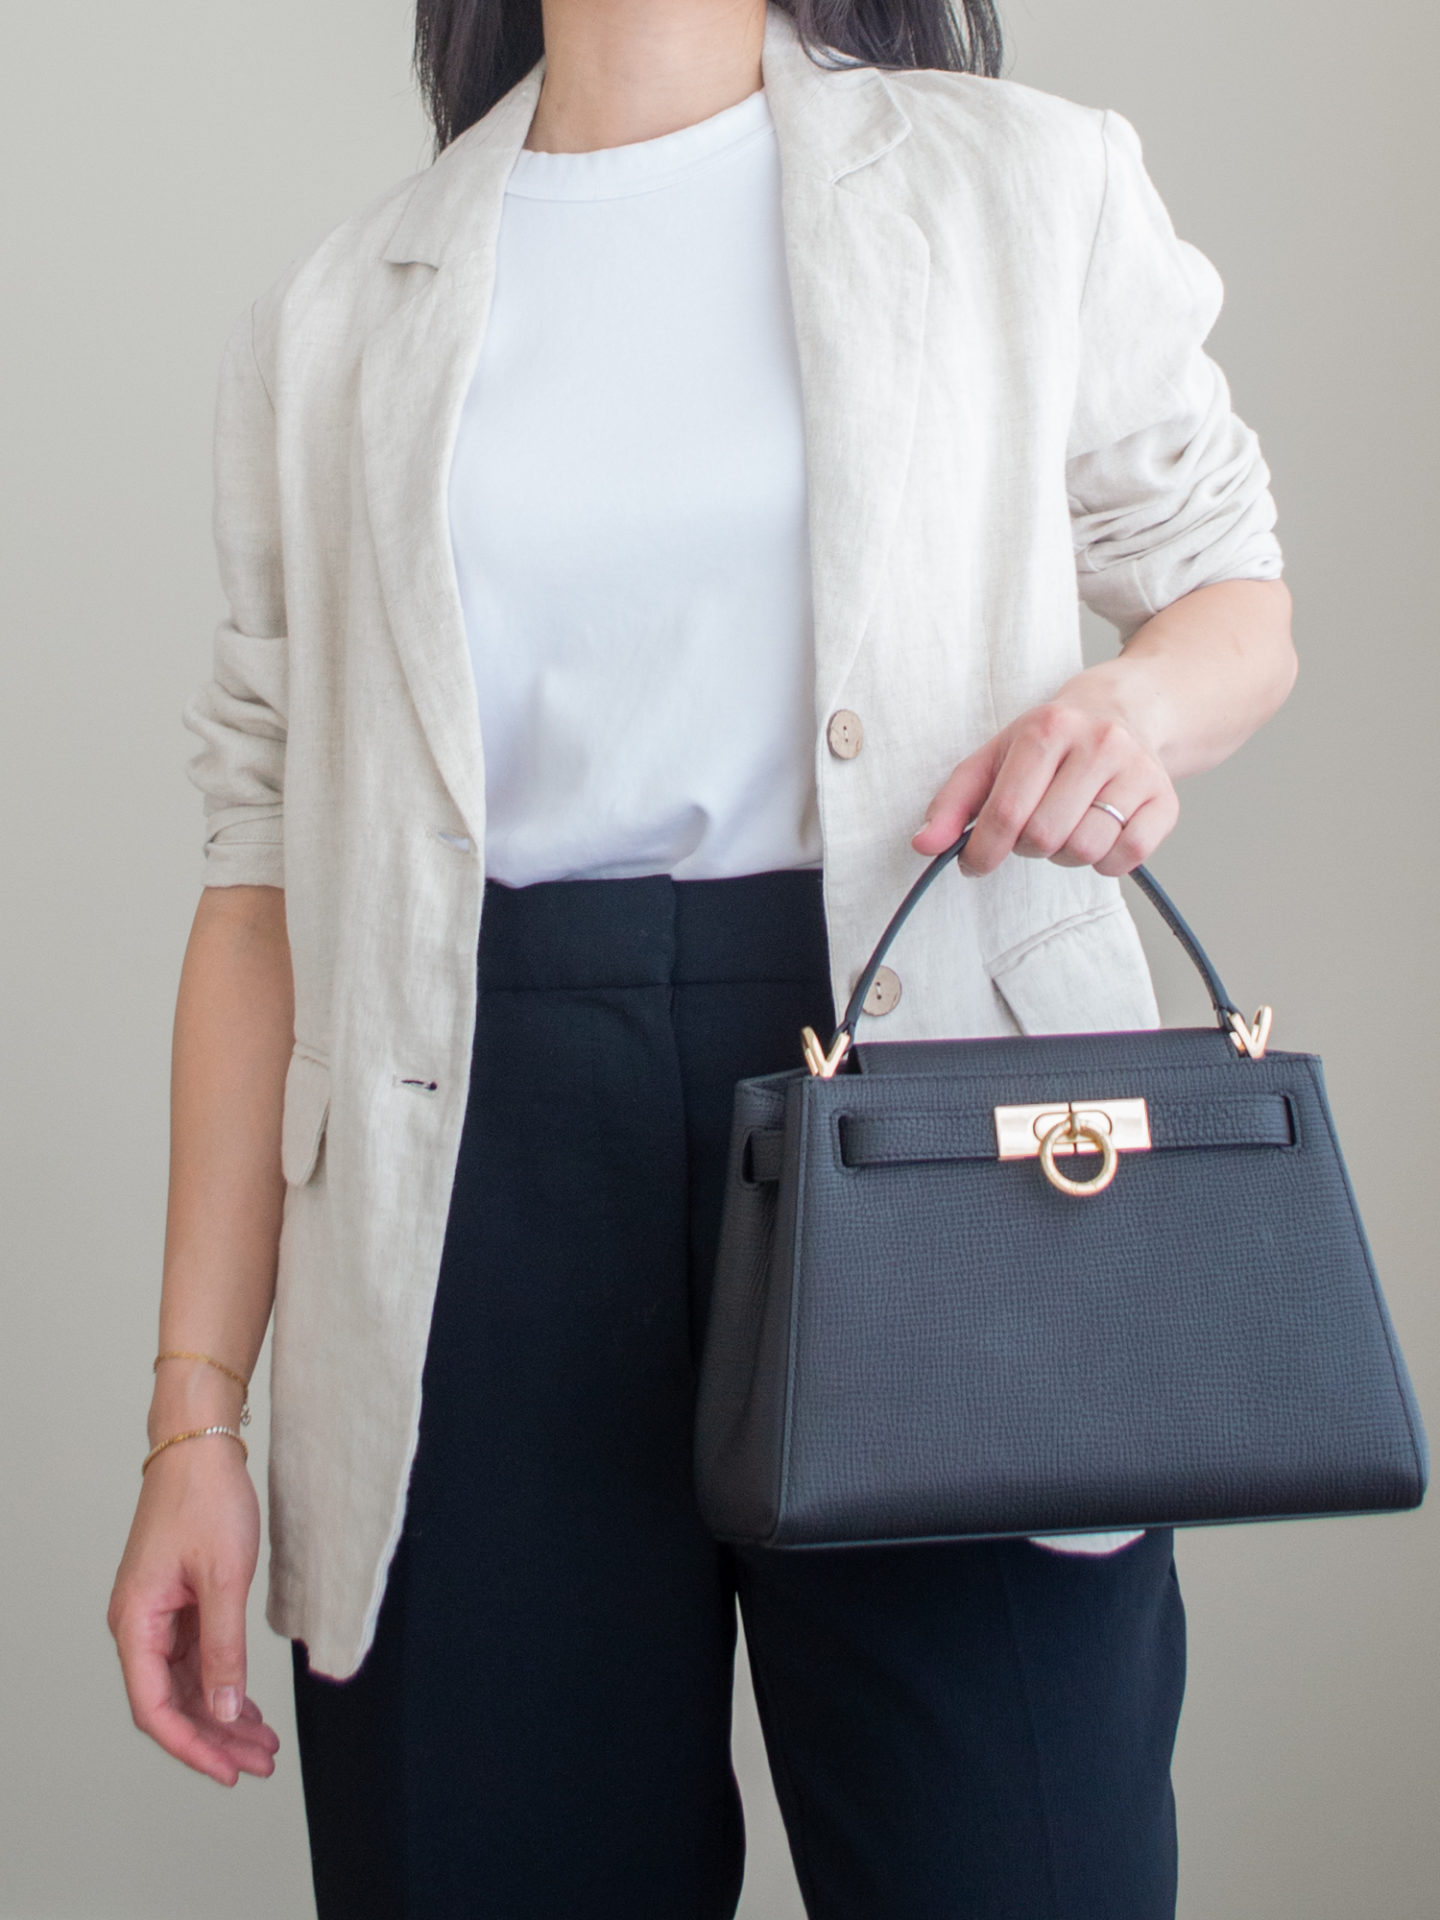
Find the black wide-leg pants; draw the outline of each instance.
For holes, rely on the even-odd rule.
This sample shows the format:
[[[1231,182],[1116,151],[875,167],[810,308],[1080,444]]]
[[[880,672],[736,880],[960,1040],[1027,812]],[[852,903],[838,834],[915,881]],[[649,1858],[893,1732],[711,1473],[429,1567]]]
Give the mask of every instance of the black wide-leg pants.
[[[1063,1556],[1024,1542],[797,1553],[730,1550],[708,1538],[692,1505],[691,1432],[695,1368],[718,1229],[734,1081],[799,1063],[802,1024],[828,1037],[834,1023],[818,870],[693,881],[656,877],[485,886],[473,1074],[425,1367],[418,1453],[373,1647],[347,1682],[314,1675],[293,1645],[302,1772],[320,1920],[726,1920],[739,1898],[744,1836],[728,1745],[737,1595],[777,1792],[811,1920],[1170,1920],[1175,1900],[1175,1833],[1169,1767],[1183,1683],[1183,1618],[1168,1532],[1154,1531],[1113,1558]]]

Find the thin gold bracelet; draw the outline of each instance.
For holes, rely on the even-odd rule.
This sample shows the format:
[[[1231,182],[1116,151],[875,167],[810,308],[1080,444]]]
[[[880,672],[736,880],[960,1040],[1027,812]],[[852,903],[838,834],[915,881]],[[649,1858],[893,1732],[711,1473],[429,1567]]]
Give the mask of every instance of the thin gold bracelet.
[[[248,1461],[248,1445],[237,1429],[222,1425],[214,1425],[203,1428],[190,1430],[173,1435],[159,1443],[148,1452],[141,1464],[142,1476],[156,1455],[179,1441],[216,1434],[223,1434],[236,1440],[241,1445],[243,1458]]]
[[[243,1375],[212,1356],[203,1353],[177,1350],[168,1350],[158,1353],[152,1365],[152,1372],[157,1372],[161,1361],[169,1359],[180,1359],[204,1362],[241,1385],[244,1395],[240,1417],[241,1427],[250,1424],[250,1410],[248,1400],[249,1381]]]

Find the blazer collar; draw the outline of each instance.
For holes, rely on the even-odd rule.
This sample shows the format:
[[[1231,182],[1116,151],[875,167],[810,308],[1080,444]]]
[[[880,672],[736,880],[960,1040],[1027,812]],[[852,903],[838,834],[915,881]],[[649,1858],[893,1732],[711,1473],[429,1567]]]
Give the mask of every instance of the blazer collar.
[[[805,51],[791,15],[771,0],[767,13],[761,59],[762,77],[786,173],[811,175],[831,185],[890,150],[909,133],[909,121],[877,69],[821,70]],[[479,120],[454,140],[420,176],[384,252],[386,262],[437,266],[493,243],[500,216],[504,185],[533,120],[545,68],[544,56]]]

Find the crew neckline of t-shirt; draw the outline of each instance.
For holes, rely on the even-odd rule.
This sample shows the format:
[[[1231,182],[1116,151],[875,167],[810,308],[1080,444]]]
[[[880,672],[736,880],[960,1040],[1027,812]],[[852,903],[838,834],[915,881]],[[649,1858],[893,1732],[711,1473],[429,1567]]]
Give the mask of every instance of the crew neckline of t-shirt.
[[[688,126],[646,140],[577,153],[557,153],[519,148],[505,191],[530,199],[608,199],[651,191],[772,129],[772,120],[763,86],[729,107]]]

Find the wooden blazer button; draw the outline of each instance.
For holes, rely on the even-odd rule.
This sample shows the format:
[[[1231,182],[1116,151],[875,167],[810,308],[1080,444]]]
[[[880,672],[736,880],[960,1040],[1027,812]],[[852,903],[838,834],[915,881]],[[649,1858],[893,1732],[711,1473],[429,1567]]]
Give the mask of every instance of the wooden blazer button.
[[[833,713],[827,725],[827,741],[831,752],[837,757],[843,759],[853,759],[860,751],[863,738],[863,729],[858,715],[851,710],[841,709]]]
[[[887,965],[881,964],[863,1003],[863,1012],[873,1016],[888,1014],[899,1002],[902,990],[899,976]]]

